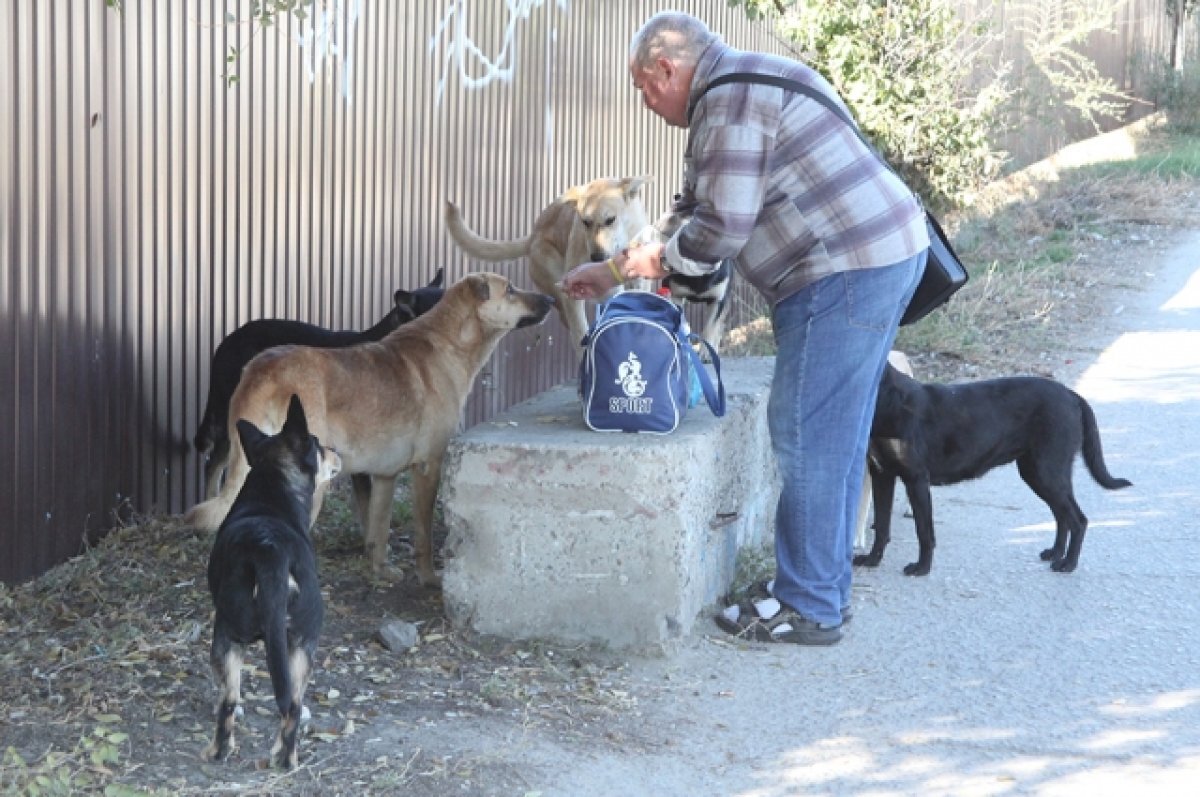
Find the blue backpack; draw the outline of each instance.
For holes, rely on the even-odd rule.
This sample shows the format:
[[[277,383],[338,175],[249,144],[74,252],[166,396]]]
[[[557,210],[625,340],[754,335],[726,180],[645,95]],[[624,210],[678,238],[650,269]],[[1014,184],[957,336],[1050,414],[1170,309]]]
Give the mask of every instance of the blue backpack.
[[[719,358],[709,343],[691,334],[681,308],[667,299],[649,291],[631,290],[620,292],[601,305],[583,343],[585,351],[580,368],[580,393],[585,424],[595,431],[643,432],[665,434],[675,430],[689,407],[699,403],[701,394],[717,418],[725,414],[725,391],[721,382]],[[698,341],[708,348],[717,376],[716,390],[691,342]]]

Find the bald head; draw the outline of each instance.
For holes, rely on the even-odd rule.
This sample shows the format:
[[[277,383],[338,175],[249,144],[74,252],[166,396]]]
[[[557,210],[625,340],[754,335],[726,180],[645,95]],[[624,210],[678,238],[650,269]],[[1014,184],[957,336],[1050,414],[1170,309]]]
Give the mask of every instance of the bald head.
[[[669,11],[659,13],[650,18],[634,36],[631,42],[629,59],[631,67],[642,69],[650,68],[659,58],[666,58],[681,68],[694,67],[705,49],[717,38],[701,20],[682,12]]]

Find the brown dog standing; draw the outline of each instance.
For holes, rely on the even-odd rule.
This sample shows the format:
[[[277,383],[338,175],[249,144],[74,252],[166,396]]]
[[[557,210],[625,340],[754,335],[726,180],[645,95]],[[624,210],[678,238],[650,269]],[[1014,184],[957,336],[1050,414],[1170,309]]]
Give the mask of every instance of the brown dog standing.
[[[414,543],[420,583],[433,586],[438,580],[433,566],[431,526],[442,461],[448,442],[458,429],[464,404],[477,374],[506,332],[543,321],[553,303],[549,296],[514,289],[504,276],[482,273],[467,276],[446,291],[441,301],[424,315],[396,329],[380,341],[343,349],[325,349],[296,346],[271,349],[249,363],[231,401],[229,419],[245,418],[268,433],[281,428],[291,394],[301,397],[312,433],[341,455],[345,472],[370,476],[369,490],[363,480],[355,480],[355,499],[370,564],[377,575],[395,575],[387,568],[388,536],[396,480],[404,470],[411,469],[415,526]],[[219,496],[192,507],[184,521],[199,528],[217,529],[246,477],[247,465],[241,445],[233,444],[226,477]]]
[[[467,228],[458,209],[453,203],[447,202],[444,215],[449,233],[460,248],[473,257],[491,262],[517,259],[528,255],[530,277],[539,290],[554,297],[561,318],[568,328],[573,347],[579,347],[588,327],[584,303],[569,298],[558,285],[569,270],[585,262],[601,262],[619,253],[649,224],[642,200],[642,189],[650,178],[644,177],[602,178],[569,189],[540,213],[529,236],[513,241],[497,241],[484,238]]]
[[[219,491],[223,465],[228,459],[230,439],[227,435],[229,402],[247,363],[255,356],[271,347],[283,345],[302,345],[329,348],[350,346],[369,341],[378,341],[399,326],[423,314],[439,300],[442,294],[443,270],[439,268],[433,280],[426,286],[413,291],[397,290],[394,294],[394,306],[379,322],[366,330],[330,330],[300,321],[269,318],[250,321],[225,337],[214,352],[209,371],[210,384],[204,414],[194,438],[195,449],[206,456],[206,498],[213,498]]]

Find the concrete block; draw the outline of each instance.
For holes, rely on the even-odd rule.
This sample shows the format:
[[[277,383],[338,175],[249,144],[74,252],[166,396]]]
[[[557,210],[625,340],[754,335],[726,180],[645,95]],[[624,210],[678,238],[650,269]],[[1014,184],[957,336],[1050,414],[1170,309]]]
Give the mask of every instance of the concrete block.
[[[701,610],[714,605],[732,581],[738,548],[771,538],[779,483],[767,431],[767,401],[773,364],[772,358],[738,358],[722,362],[728,402],[727,416],[718,419],[703,405],[691,409],[678,430],[666,436],[592,432],[584,425],[575,384],[555,387],[458,436],[447,451],[440,494],[447,528],[443,590],[447,610],[453,622],[481,632],[515,639],[538,638],[570,642],[603,643],[615,648],[657,647],[689,633]]]

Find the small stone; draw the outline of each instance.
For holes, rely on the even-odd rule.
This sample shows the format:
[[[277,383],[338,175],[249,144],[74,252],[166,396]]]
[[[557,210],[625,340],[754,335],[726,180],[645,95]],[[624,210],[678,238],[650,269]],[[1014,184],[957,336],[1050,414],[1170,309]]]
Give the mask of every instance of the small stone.
[[[380,628],[378,634],[383,645],[390,651],[397,653],[404,653],[417,646],[419,635],[417,626],[408,622],[396,620],[385,623]]]

